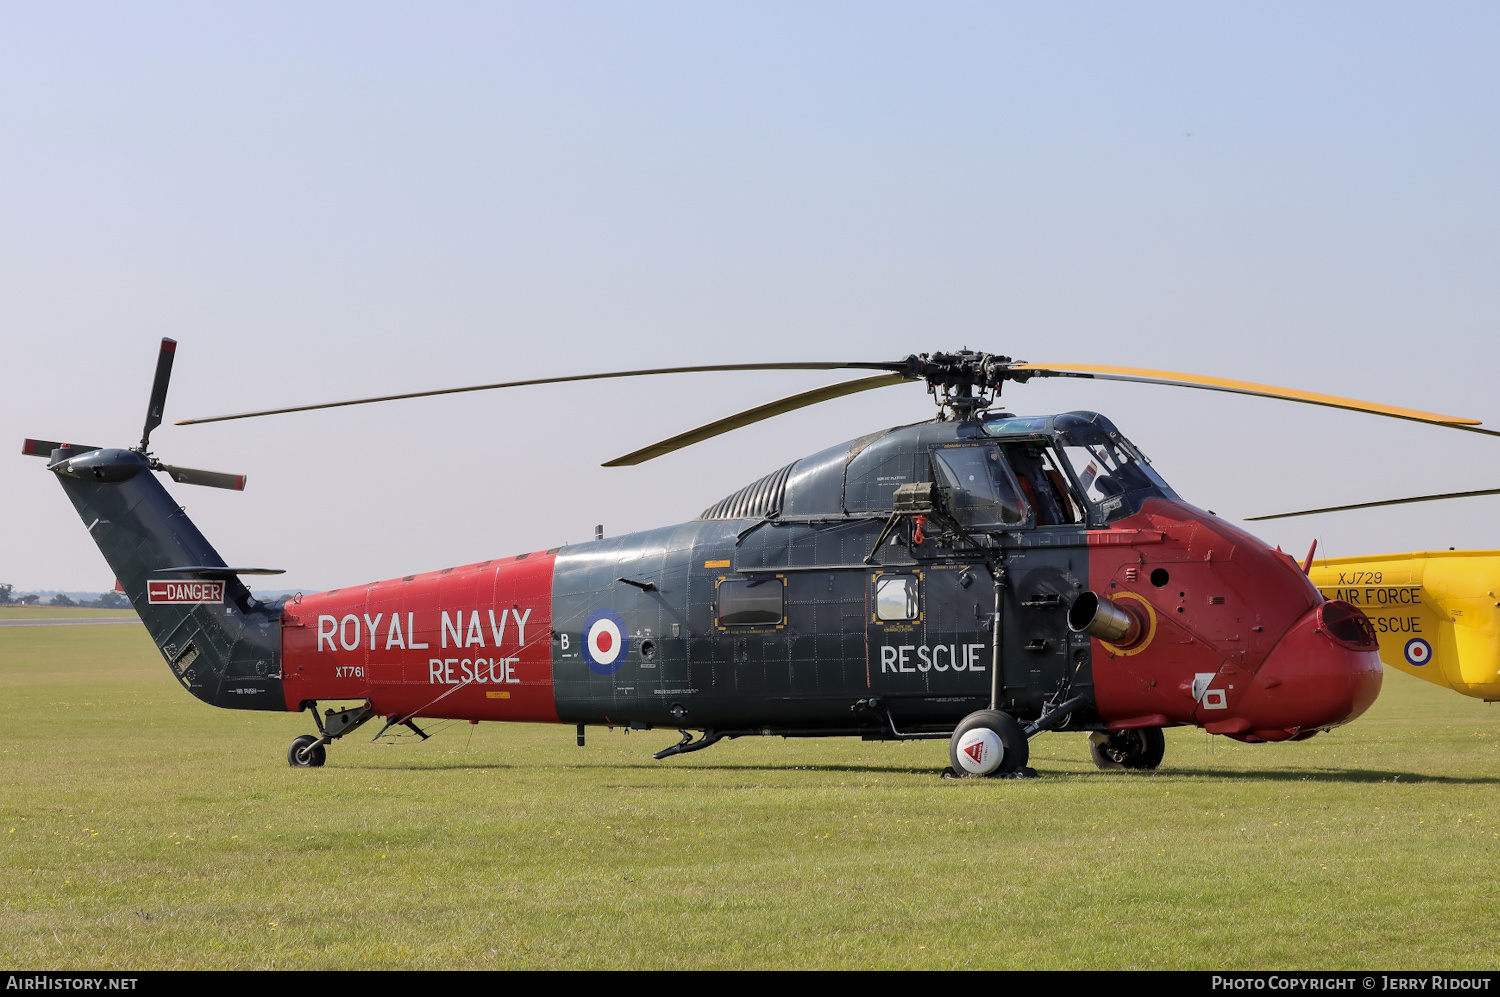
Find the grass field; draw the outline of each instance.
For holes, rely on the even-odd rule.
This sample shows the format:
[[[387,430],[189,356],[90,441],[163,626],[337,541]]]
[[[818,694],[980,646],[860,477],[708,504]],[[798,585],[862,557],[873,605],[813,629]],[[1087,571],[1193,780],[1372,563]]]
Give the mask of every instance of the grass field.
[[[659,764],[648,757],[676,735],[593,731],[580,750],[569,727],[451,725],[427,743],[373,744],[359,734],[332,747],[327,768],[291,771],[283,759],[289,741],[312,728],[307,716],[223,712],[198,703],[176,685],[142,628],[131,626],[0,627],[0,950],[12,968],[996,967],[1001,968],[1494,968],[1500,923],[1500,711],[1390,671],[1378,704],[1353,726],[1300,744],[1245,746],[1193,730],[1169,730],[1166,763],[1154,775],[1095,772],[1081,735],[1042,735],[1032,743],[1036,781],[941,781],[947,743],[744,740]]]

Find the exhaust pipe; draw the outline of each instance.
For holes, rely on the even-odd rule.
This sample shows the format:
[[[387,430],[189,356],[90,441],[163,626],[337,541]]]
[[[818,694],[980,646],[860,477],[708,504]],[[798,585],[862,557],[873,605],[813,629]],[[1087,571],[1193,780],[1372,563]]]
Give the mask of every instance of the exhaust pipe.
[[[1119,647],[1129,647],[1138,642],[1144,630],[1141,620],[1135,615],[1116,603],[1103,598],[1091,591],[1086,591],[1075,600],[1068,613],[1068,626],[1075,633],[1084,633]]]

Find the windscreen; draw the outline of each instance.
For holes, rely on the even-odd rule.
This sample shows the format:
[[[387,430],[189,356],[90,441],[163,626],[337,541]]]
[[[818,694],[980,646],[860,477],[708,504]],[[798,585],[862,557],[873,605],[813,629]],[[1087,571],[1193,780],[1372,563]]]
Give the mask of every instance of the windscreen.
[[[1064,437],[1061,449],[1087,501],[1098,509],[1106,521],[1138,511],[1142,499],[1151,495],[1176,496],[1129,442],[1119,435],[1100,433],[1088,435],[1073,433]]]

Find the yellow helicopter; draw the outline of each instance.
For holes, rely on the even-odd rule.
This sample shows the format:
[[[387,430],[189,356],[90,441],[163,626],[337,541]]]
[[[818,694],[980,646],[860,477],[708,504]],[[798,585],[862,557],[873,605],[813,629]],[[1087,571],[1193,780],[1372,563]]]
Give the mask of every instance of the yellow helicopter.
[[[1485,702],[1500,702],[1500,550],[1450,550],[1398,553],[1313,560],[1311,550],[1303,568],[1315,586],[1329,599],[1340,599],[1359,606],[1375,626],[1381,660],[1392,668]],[[1363,503],[1248,518],[1261,520],[1475,496],[1500,494],[1498,488]]]

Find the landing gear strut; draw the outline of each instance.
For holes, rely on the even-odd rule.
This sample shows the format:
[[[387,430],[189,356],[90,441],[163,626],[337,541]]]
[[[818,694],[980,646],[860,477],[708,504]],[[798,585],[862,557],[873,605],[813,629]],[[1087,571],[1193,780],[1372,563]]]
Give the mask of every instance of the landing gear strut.
[[[703,731],[701,735],[696,741],[687,730],[678,730],[682,737],[678,743],[653,754],[653,759],[661,760],[671,756],[701,750],[717,743],[724,735],[710,729]]]
[[[287,759],[290,767],[322,767],[326,761],[326,745],[358,728],[374,716],[374,711],[368,703],[341,711],[327,710],[325,715],[320,717],[317,711],[317,703],[313,703],[310,708],[320,735],[303,735],[295,738],[288,750]]]

